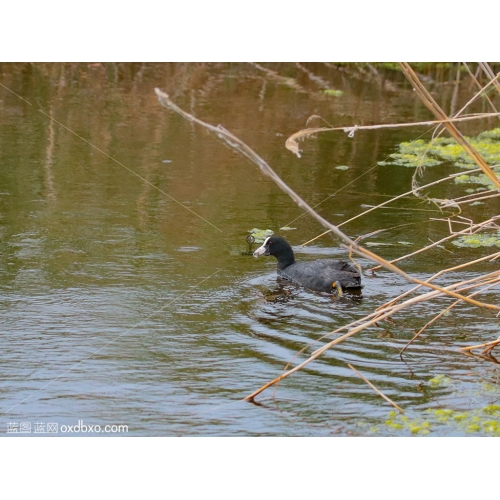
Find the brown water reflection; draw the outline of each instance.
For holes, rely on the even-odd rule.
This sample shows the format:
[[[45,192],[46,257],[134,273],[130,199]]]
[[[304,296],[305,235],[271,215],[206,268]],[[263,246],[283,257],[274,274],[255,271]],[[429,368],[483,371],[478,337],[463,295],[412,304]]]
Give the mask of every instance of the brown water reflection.
[[[455,342],[479,338],[479,331],[492,328],[490,314],[466,308],[439,323],[402,361],[397,354],[431,310],[415,309],[414,316],[375,328],[344,344],[281,385],[274,401],[270,391],[259,406],[241,402],[242,397],[277,375],[298,350],[339,325],[362,316],[409,286],[387,272],[365,279],[364,301],[336,300],[291,287],[278,288],[273,262],[261,262],[244,254],[248,229],[296,227],[286,235],[303,259],[328,255],[346,257],[335,241],[323,239],[305,250],[296,246],[323,231],[252,165],[207,133],[160,107],[153,88],[164,88],[178,105],[211,124],[221,124],[256,150],[288,184],[334,223],[359,214],[362,204],[373,204],[409,189],[412,171],[377,166],[401,140],[416,138],[416,131],[372,131],[349,138],[344,133],[320,136],[305,143],[300,161],[283,147],[286,137],[304,126],[310,115],[319,114],[332,126],[428,119],[429,115],[400,77],[384,73],[363,78],[352,68],[327,64],[1,64],[0,97],[0,306],[2,322],[0,434],[13,422],[53,422],[70,426],[80,419],[97,425],[127,423],[130,435],[399,435],[408,430],[383,426],[390,408],[346,366],[350,362],[399,404],[418,415],[429,407],[478,408],[497,399],[498,368],[458,354]],[[380,228],[408,224],[383,235],[384,243],[407,241],[413,250],[446,231],[439,223],[428,223],[431,207],[409,199],[355,221],[345,229],[353,238]],[[405,269],[424,277],[456,257],[438,248],[431,256],[405,263]],[[438,436],[464,433],[458,426],[442,424],[433,431]],[[387,259],[406,253],[396,244],[379,250]],[[436,388],[428,381],[440,373],[452,381]],[[444,107],[451,101],[451,91],[444,85],[439,97]],[[324,93],[325,86],[344,91],[338,98]],[[440,168],[426,174],[431,181],[447,170]],[[442,306],[426,304],[437,313]]]

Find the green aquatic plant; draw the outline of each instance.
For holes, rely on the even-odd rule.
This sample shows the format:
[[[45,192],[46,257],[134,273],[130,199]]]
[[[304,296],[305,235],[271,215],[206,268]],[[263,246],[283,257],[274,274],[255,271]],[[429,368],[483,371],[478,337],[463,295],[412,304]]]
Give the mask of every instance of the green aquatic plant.
[[[493,233],[479,233],[468,235],[464,235],[459,237],[452,242],[452,244],[458,247],[472,248],[487,247],[491,247],[495,246],[500,247],[500,231]]]
[[[249,232],[254,238],[254,243],[263,243],[267,237],[271,236],[275,233],[272,230],[268,229],[264,230],[256,228],[252,228],[254,229],[249,230]]]
[[[473,175],[463,174],[454,178],[454,182],[457,184],[479,184],[485,186],[485,188],[479,188],[475,190],[478,191],[488,189],[493,189],[497,187],[493,183],[489,177],[484,174]],[[499,174],[498,169],[492,169],[498,176]],[[470,190],[465,191],[469,192]],[[474,192],[474,190],[471,191]]]
[[[500,405],[492,404],[466,411],[447,408],[429,408],[411,416],[394,411],[390,411],[384,423],[388,431],[395,430],[400,434],[423,435],[431,433],[436,434],[442,432],[449,433],[450,429],[454,432],[458,431],[462,434],[473,434],[485,436],[500,436]],[[452,380],[447,375],[439,374],[428,380],[431,389],[451,385]],[[492,390],[498,395],[498,386],[493,386]]]
[[[430,433],[431,423],[422,418],[416,418],[412,419],[405,415],[400,414],[394,411],[390,411],[385,421],[385,425],[391,429],[403,431],[409,431],[413,435],[425,435]]]
[[[486,414],[492,415],[495,414],[498,416],[500,413],[500,405],[496,405],[492,404],[482,408],[482,412]]]
[[[429,384],[433,387],[439,387],[437,386],[445,387],[449,385],[451,381],[450,378],[444,375],[441,374],[429,379]]]
[[[467,434],[473,434],[485,436],[500,436],[500,406],[496,405],[488,405],[488,406],[468,411],[457,411],[448,408],[428,409],[414,417],[400,414],[395,411],[390,411],[384,423],[387,429],[398,431],[398,434],[404,433],[414,435],[426,435],[432,432],[437,434],[446,428],[446,433],[451,428],[456,428],[460,433]],[[370,432],[380,434],[380,427],[376,426],[372,426]]]
[[[400,143],[398,147],[398,151],[390,155],[390,160],[378,162],[379,165],[396,165],[413,168],[418,166],[429,167],[449,162],[456,166],[463,168],[476,168],[476,163],[453,138],[447,138],[441,137],[431,141],[427,141],[420,139],[413,141]],[[489,165],[500,163],[500,128],[496,128],[491,130],[483,132],[474,137],[465,137]]]

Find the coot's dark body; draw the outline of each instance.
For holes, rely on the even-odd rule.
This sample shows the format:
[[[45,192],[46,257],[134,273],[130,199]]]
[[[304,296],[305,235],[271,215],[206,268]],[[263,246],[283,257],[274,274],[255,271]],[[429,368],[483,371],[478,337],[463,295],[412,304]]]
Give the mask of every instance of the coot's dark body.
[[[279,236],[273,235],[265,240],[263,245],[254,252],[254,257],[258,257],[261,255],[272,255],[276,257],[278,261],[277,271],[278,275],[300,285],[313,290],[330,293],[337,291],[339,286],[345,291],[358,291],[362,288],[360,273],[354,266],[345,261],[330,259],[320,259],[308,262],[296,262],[292,248],[285,239]]]

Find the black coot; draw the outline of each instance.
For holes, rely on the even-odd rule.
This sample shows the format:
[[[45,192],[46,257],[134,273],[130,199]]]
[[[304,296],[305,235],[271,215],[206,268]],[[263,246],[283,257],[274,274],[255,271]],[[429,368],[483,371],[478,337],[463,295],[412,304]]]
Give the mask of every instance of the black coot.
[[[257,249],[252,255],[257,258],[262,255],[272,255],[278,259],[277,270],[278,275],[300,285],[313,290],[330,293],[337,292],[340,288],[345,291],[350,292],[359,293],[362,287],[360,273],[354,266],[345,261],[330,259],[320,259],[308,262],[296,262],[292,248],[286,240],[279,236],[273,235],[265,240],[262,246]]]

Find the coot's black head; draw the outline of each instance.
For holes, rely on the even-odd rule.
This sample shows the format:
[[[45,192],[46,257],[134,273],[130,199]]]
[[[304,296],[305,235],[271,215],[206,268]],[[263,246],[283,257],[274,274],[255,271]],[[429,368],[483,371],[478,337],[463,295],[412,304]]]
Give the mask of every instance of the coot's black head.
[[[270,255],[275,256],[278,260],[278,269],[283,269],[295,262],[294,254],[292,249],[288,242],[283,238],[279,236],[273,235],[273,236],[266,238],[262,246],[257,249],[252,255],[257,258],[262,255],[268,256]]]

